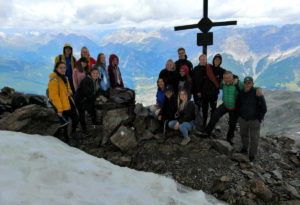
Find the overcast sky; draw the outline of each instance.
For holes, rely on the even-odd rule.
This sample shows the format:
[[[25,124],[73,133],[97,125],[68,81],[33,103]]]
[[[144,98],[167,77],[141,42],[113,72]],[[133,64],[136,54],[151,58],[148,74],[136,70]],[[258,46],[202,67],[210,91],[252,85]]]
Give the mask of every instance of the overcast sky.
[[[148,28],[173,27],[180,25],[197,23],[202,16],[203,0],[0,0],[0,28],[53,29],[102,29],[115,29],[127,27]],[[239,26],[270,25],[279,25],[291,23],[300,23],[300,0],[209,0],[209,16],[212,21],[237,20]]]

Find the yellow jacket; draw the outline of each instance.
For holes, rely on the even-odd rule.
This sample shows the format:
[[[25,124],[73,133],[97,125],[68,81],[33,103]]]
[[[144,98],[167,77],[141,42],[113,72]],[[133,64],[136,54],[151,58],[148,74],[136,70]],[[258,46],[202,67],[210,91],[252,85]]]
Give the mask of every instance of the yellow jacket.
[[[51,73],[49,77],[50,79],[48,85],[49,94],[49,98],[57,110],[57,112],[61,112],[66,111],[71,109],[71,108],[68,95],[67,96],[67,92],[73,93],[72,92],[69,82],[68,81],[66,86],[64,82],[54,71],[53,73]],[[70,99],[74,102],[71,96],[70,95]]]

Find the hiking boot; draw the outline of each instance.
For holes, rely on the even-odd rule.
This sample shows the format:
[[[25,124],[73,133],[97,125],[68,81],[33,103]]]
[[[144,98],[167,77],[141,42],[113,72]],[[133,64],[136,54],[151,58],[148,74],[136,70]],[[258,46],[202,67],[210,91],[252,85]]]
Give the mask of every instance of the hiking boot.
[[[181,145],[185,146],[186,145],[190,142],[191,138],[190,140],[190,137],[186,137],[188,138],[184,138],[181,143]]]
[[[60,124],[58,128],[62,128],[68,125],[69,124],[71,123],[69,121],[64,118],[66,117],[61,116],[60,118],[59,116],[60,122]]]

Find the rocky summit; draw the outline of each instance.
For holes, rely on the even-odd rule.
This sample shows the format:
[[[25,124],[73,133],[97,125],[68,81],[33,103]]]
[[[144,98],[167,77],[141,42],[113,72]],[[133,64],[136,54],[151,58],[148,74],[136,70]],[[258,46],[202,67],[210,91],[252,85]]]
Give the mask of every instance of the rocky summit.
[[[80,139],[74,140],[76,147],[94,156],[105,159],[117,165],[148,172],[153,172],[173,178],[180,184],[197,190],[201,190],[231,204],[258,205],[262,204],[295,205],[300,204],[300,148],[295,146],[295,141],[285,136],[270,135],[261,137],[259,146],[258,155],[254,162],[250,162],[248,156],[240,153],[241,142],[237,127],[233,147],[225,139],[228,119],[224,116],[217,126],[212,137],[208,138],[200,132],[194,131],[190,134],[191,142],[185,146],[180,145],[182,138],[179,132],[168,130],[164,136],[160,131],[159,125],[153,117],[147,114],[147,109],[140,105],[120,105],[109,101],[97,104],[98,121],[101,125],[92,125],[88,115],[89,129],[90,136],[83,135]],[[17,109],[12,109],[11,103],[14,92],[10,94],[3,88],[0,97],[1,110],[0,121],[0,129],[23,132],[33,134],[52,135],[62,139],[62,134],[58,128],[59,123],[52,108],[35,101]],[[31,97],[23,94],[27,100]]]

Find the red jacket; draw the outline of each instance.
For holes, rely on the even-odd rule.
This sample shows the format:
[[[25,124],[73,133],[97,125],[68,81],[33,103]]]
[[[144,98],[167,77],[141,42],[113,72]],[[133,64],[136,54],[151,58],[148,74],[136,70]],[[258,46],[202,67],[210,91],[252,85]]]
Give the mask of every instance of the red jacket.
[[[118,66],[115,68],[113,68],[112,63],[113,59],[116,58],[117,58],[119,62],[119,60],[118,56],[114,54],[110,55],[109,59],[109,63],[108,70],[110,81],[111,88],[115,88],[117,86],[114,73],[113,69],[117,69],[120,73],[120,85],[123,89],[124,87],[124,86],[120,70]]]
[[[96,60],[90,56],[89,56],[88,60],[89,64],[88,62],[89,66],[89,71],[91,71],[92,67],[96,62]],[[80,63],[80,59],[76,62],[78,66]]]

